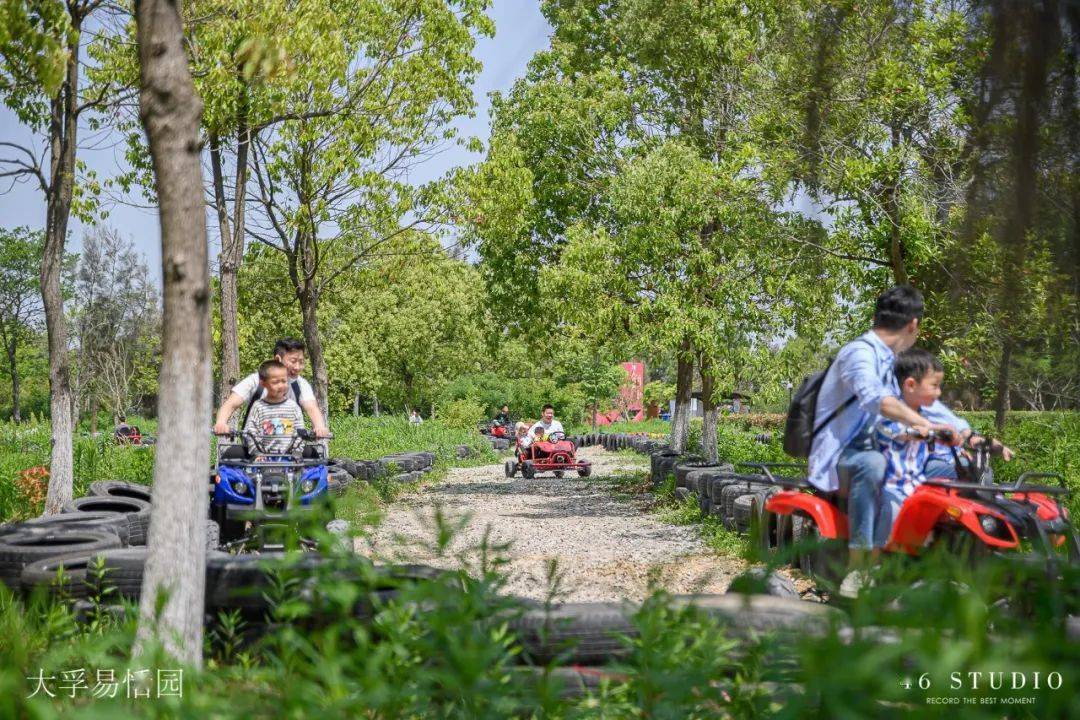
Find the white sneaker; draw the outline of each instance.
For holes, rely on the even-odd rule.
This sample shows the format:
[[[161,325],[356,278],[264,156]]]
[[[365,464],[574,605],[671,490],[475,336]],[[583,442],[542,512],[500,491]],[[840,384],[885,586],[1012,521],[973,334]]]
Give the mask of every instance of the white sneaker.
[[[853,570],[844,578],[838,591],[840,597],[852,599],[856,598],[863,587],[871,585],[872,581],[867,571],[863,570]]]

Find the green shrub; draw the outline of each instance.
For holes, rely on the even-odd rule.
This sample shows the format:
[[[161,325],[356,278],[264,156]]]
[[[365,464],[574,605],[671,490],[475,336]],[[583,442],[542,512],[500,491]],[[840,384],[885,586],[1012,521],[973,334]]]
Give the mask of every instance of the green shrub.
[[[459,377],[445,386],[441,394],[440,404],[465,399],[480,403],[488,417],[492,416],[505,404],[509,405],[511,414],[516,418],[538,418],[544,404],[552,404],[558,417],[571,422],[580,420],[586,416],[586,397],[576,385],[561,385],[550,379],[542,378],[509,378],[491,373],[478,373]]]
[[[461,430],[468,429],[474,429],[484,419],[486,414],[483,406],[473,400],[465,399],[460,399],[449,402],[438,409],[438,419],[449,428]]]

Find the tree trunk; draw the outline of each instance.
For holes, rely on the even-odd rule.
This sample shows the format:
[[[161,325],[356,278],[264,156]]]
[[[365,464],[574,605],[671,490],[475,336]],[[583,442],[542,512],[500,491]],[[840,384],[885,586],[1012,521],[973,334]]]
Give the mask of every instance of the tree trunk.
[[[995,428],[999,434],[1003,431],[1007,412],[1010,408],[1009,387],[1010,370],[1012,350],[1012,339],[1007,339],[1002,348],[1002,353],[997,374],[996,393],[994,405],[995,415]]]
[[[675,410],[672,418],[671,441],[671,448],[677,452],[685,452],[689,435],[690,417],[690,407],[692,392],[694,363],[692,357],[689,353],[690,349],[689,341],[683,341],[680,346],[677,362]]]
[[[354,391],[353,410],[353,416],[358,417],[360,413],[360,405],[361,395],[359,391]]]
[[[240,377],[237,312],[238,304],[237,276],[242,263],[245,243],[245,218],[246,180],[248,172],[248,151],[250,143],[250,130],[242,117],[239,123],[233,213],[231,223],[228,215],[221,161],[220,140],[216,134],[211,136],[210,154],[214,188],[215,206],[218,220],[221,248],[219,262],[222,353],[221,364],[222,372],[220,389],[222,398],[226,398],[232,386]]]
[[[17,356],[17,344],[13,333],[11,341],[6,345],[6,351],[9,363],[9,370],[11,378],[12,392],[12,418],[15,423],[21,423],[20,392],[20,380],[18,371]]]
[[[378,397],[377,395],[373,396],[374,402],[373,401],[374,417],[380,417],[380,407]]]
[[[64,81],[57,94],[50,102],[50,174],[47,198],[47,216],[40,282],[47,330],[49,360],[51,443],[50,476],[45,508],[45,514],[58,513],[73,496],[73,426],[67,334],[60,280],[73,192],[76,163],[79,36],[82,17],[72,12],[72,30]]]
[[[717,433],[718,427],[718,411],[714,396],[715,387],[714,370],[714,364],[707,356],[703,355],[700,358],[700,371],[702,383],[703,416],[702,439],[703,454],[711,462],[717,462],[719,458]]]
[[[205,579],[205,528],[208,506],[205,479],[210,460],[209,434],[204,429],[211,412],[210,323],[210,289],[199,137],[202,106],[192,82],[183,45],[183,28],[176,0],[137,0],[135,7],[141,78],[140,116],[149,141],[160,209],[164,303],[159,402],[159,435],[154,472],[153,505],[141,598],[136,655],[152,643],[161,643],[176,659],[201,668]],[[158,612],[158,591],[169,593]]]
[[[98,416],[100,409],[100,403],[99,398],[96,392],[92,392],[89,405],[90,421],[90,432],[92,437],[97,432],[98,426]]]
[[[894,282],[898,285],[909,285],[909,276],[906,269],[905,256],[901,231],[901,221],[898,195],[900,183],[899,170],[897,175],[885,189],[882,200],[886,211],[886,217],[889,224],[888,230],[890,263],[893,272]],[[892,139],[893,147],[898,147],[901,142],[899,130],[893,126],[892,131]]]
[[[302,312],[304,338],[308,355],[311,361],[313,377],[313,386],[319,406],[327,423],[329,419],[327,411],[328,377],[324,353],[321,344],[317,320],[317,310],[318,298],[317,294],[308,281],[308,286],[302,289],[298,296]]]

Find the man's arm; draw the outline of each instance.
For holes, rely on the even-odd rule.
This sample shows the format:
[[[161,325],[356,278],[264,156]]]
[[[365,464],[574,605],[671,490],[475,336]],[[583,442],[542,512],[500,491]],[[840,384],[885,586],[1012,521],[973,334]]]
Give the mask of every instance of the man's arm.
[[[234,412],[240,408],[245,402],[244,398],[233,392],[231,392],[217,412],[213,429],[215,433],[219,433],[224,434],[230,432],[230,428],[228,422]]]
[[[301,403],[301,406],[311,419],[312,423],[312,427],[317,437],[323,438],[329,436],[329,432],[324,420],[319,406],[317,400],[308,400]]]

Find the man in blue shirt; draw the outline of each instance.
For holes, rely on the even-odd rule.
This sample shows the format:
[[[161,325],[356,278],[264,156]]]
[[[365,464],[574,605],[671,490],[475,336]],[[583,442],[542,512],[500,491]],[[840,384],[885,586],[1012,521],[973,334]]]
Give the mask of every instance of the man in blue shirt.
[[[848,485],[849,553],[852,570],[841,585],[840,595],[854,596],[866,579],[865,566],[878,552],[875,541],[875,522],[885,470],[885,458],[875,447],[872,430],[882,416],[922,431],[952,429],[940,423],[932,423],[902,402],[893,372],[895,354],[914,346],[925,307],[920,292],[909,286],[895,286],[877,298],[871,330],[841,348],[822,383],[817,400],[816,418],[829,420],[816,432],[809,457],[809,482],[824,491],[837,491],[844,480]]]

